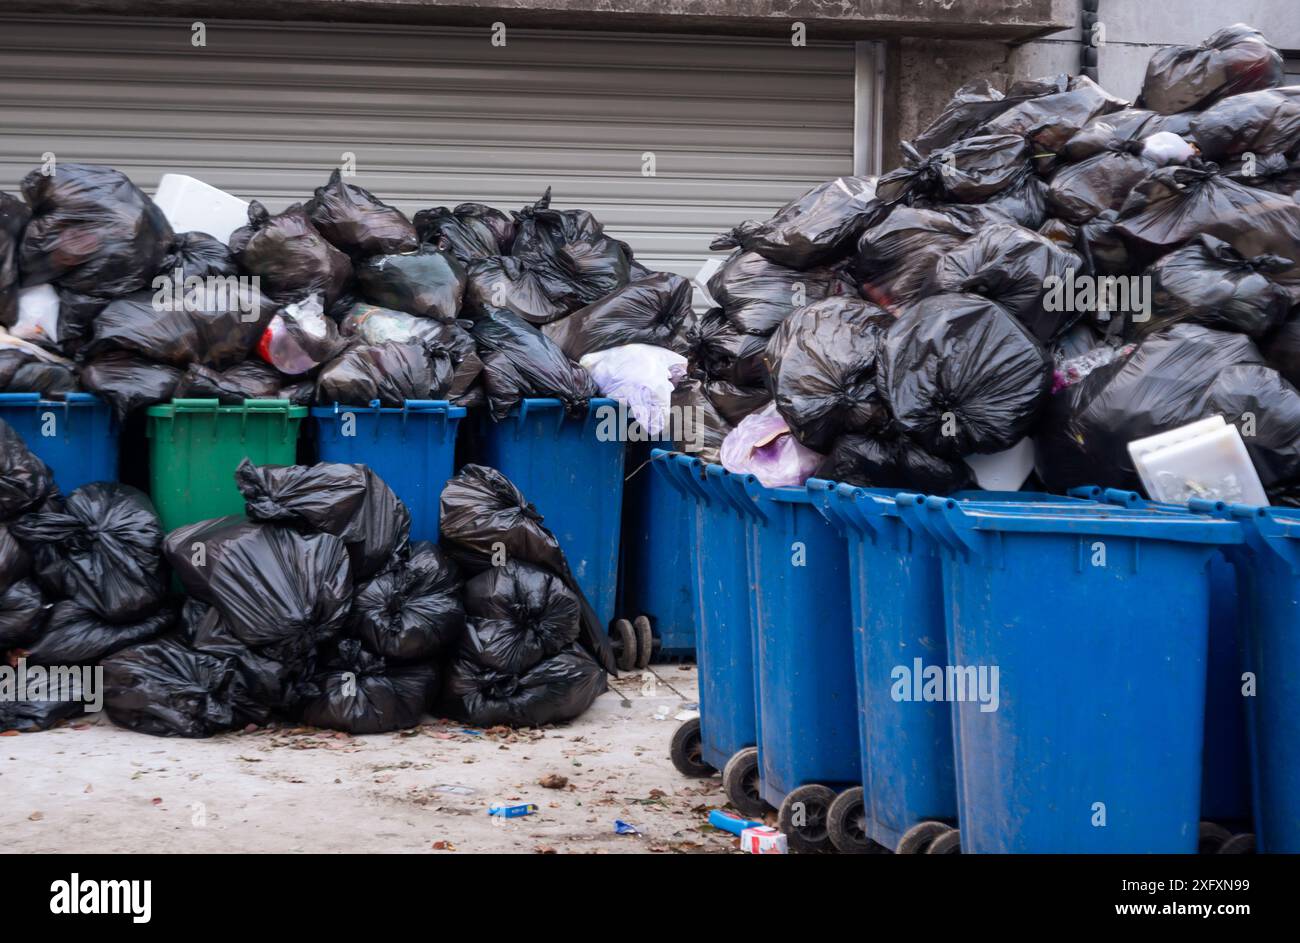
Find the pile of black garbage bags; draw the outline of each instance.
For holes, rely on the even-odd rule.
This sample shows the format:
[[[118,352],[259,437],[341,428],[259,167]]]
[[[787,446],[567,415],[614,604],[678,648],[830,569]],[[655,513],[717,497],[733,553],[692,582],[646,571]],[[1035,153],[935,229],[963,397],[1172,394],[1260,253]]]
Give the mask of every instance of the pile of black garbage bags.
[[[53,396],[82,388],[107,398],[121,418],[174,397],[214,398],[231,405],[253,398],[279,398],[299,403],[401,406],[405,400],[448,400],[461,407],[486,404],[498,419],[525,396],[558,397],[576,414],[597,390],[577,361],[587,351],[622,342],[627,327],[645,338],[665,338],[689,311],[690,285],[679,276],[652,273],[634,260],[630,246],[608,236],[591,212],[551,208],[549,189],[538,201],[511,214],[476,202],[422,210],[412,219],[335,171],[311,198],[274,214],[254,200],[247,223],[224,244],[203,232],[174,233],[157,205],[122,173],[109,167],[60,162],[31,172],[22,182],[22,197],[0,192],[0,389]],[[20,304],[23,289],[53,286],[45,304]]]
[[[712,243],[733,251],[708,284],[717,307],[692,320],[685,336],[690,378],[674,395],[707,415],[706,457],[715,460],[725,436],[746,439],[730,455],[757,463],[782,435],[794,438],[802,473],[865,485],[946,493],[972,485],[969,456],[999,453],[1031,438],[1039,485],[1055,491],[1086,483],[1138,488],[1126,443],[1218,413],[1238,426],[1263,483],[1274,502],[1300,501],[1300,194],[1300,87],[1282,87],[1282,57],[1257,30],[1240,25],[1221,30],[1200,46],[1167,48],[1153,56],[1139,102],[1118,100],[1084,76],[1016,82],[1002,92],[981,81],[964,86],[915,141],[903,143],[903,165],[879,178],[842,178],[813,188],[763,222],[744,222]]]
[[[198,737],[283,719],[362,735],[410,727],[431,713],[478,725],[536,726],[573,719],[604,691],[610,656],[607,640],[569,571],[563,553],[535,510],[503,475],[489,468],[467,465],[443,493],[444,532],[441,543],[409,541],[409,511],[367,466],[323,463],[313,466],[240,466],[236,475],[247,513],[183,526],[164,536],[149,499],[129,486],[95,482],[60,498],[45,465],[1,422],[4,467],[0,471],[0,563],[5,591],[0,596],[0,649],[35,666],[101,666],[104,710],[120,726],[154,735]],[[0,729],[42,729],[85,710],[78,700],[31,698],[0,703]],[[168,584],[169,570],[183,594]]]

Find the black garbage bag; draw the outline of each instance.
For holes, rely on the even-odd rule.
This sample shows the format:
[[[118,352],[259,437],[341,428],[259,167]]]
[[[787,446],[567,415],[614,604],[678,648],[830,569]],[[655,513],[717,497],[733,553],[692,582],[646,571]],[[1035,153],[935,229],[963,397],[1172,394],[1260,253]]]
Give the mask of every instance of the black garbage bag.
[[[79,350],[93,333],[93,321],[108,303],[111,299],[69,291],[61,287],[56,287],[60,302],[57,330],[58,347],[68,357],[76,356]]]
[[[766,386],[742,386],[726,380],[705,380],[704,391],[717,413],[727,423],[733,426],[739,423],[741,419],[765,407],[773,398],[772,394]]]
[[[1247,156],[1230,160],[1223,168],[1226,175],[1233,180],[1251,187],[1290,196],[1294,200],[1300,192],[1300,156],[1292,158],[1282,154],[1272,154],[1259,157]]]
[[[382,479],[365,465],[320,462],[314,465],[255,466],[245,458],[235,471],[236,484],[246,501],[245,512],[254,521],[281,523],[338,537],[344,541],[351,559],[351,576],[357,581],[369,578],[392,563],[394,557],[405,554],[409,543],[410,511]]]
[[[259,201],[252,201],[249,208],[249,224],[231,234],[229,248],[244,272],[261,277],[263,292],[280,304],[294,303],[312,294],[322,295],[324,307],[329,308],[345,291],[353,273],[349,257],[330,243],[315,227],[302,204],[296,204],[273,216]]]
[[[876,305],[856,299],[836,296],[797,310],[774,332],[766,351],[767,367],[778,413],[785,419],[793,435],[808,448],[824,453],[835,439],[848,432],[880,431],[892,420],[876,387],[877,350],[883,336],[895,319]],[[734,424],[740,419],[727,419]]]
[[[1067,330],[1081,314],[1065,310],[1066,305],[1054,303],[1053,284],[1060,285],[1074,272],[1081,272],[1084,263],[1076,253],[1062,248],[1045,236],[1013,224],[996,224],[979,230],[974,237],[943,254],[937,261],[927,291],[980,294],[995,302],[1019,321],[1041,342],[1048,343]]]
[[[174,367],[153,362],[127,352],[117,351],[103,355],[81,367],[81,383],[86,389],[103,397],[113,408],[118,421],[124,421],[132,413],[147,406],[167,402],[172,398],[183,375],[182,371]]]
[[[1286,320],[1263,341],[1260,346],[1267,363],[1276,369],[1291,384],[1300,388],[1300,310]],[[3,551],[0,551],[0,560],[3,560]]]
[[[73,363],[50,353],[44,349],[12,337],[0,338],[0,392],[36,392],[47,398],[55,397],[76,390],[78,386],[77,374]]]
[[[399,565],[384,571],[356,589],[348,628],[349,634],[359,639],[367,650],[393,663],[426,661],[454,651],[464,633],[465,609],[461,599],[462,584],[458,565],[434,543],[422,541],[412,545],[410,557]]]
[[[952,215],[936,210],[899,206],[882,222],[866,230],[860,238],[851,268],[863,297],[887,309],[906,304],[920,296],[930,280],[937,260],[945,253],[971,237],[976,229]]]
[[[1146,331],[1156,330],[1174,321],[1194,321],[1222,330],[1238,331],[1256,338],[1262,337],[1285,320],[1292,305],[1292,295],[1274,280],[1274,275],[1293,269],[1293,260],[1270,256],[1244,258],[1225,242],[1212,236],[1201,235],[1187,245],[1161,258],[1145,273],[1151,280],[1153,318],[1140,326]]]
[[[250,360],[235,365],[223,371],[219,371],[197,364],[190,364],[177,386],[174,394],[176,398],[218,399],[223,405],[240,405],[247,399],[269,399],[280,398],[281,390],[286,384],[286,378],[268,364],[257,360]]]
[[[1008,221],[1033,229],[1040,227],[1047,217],[1048,184],[1036,173],[1027,171],[1019,180],[985,202],[976,204],[936,203],[920,200],[915,203],[917,207],[938,209],[977,229],[984,225]]]
[[[1079,227],[1076,247],[1085,261],[1085,266],[1088,271],[1103,275],[1127,275],[1134,270],[1135,264],[1126,241],[1119,228],[1117,212],[1105,211]]]
[[[104,707],[112,722],[128,729],[157,736],[204,738],[231,729],[235,723],[230,691],[235,677],[235,666],[229,658],[192,650],[174,639],[163,639],[123,650],[104,660]]]
[[[479,348],[484,367],[483,375],[492,416],[497,420],[503,419],[524,397],[552,397],[560,399],[566,411],[573,415],[585,415],[590,399],[598,394],[588,372],[568,359],[561,349],[538,329],[510,311],[498,308],[475,322],[471,332]]]
[[[346,337],[358,337],[365,344],[376,345],[391,341],[402,342],[418,341],[431,351],[445,351],[453,366],[453,378],[445,396],[452,399],[465,395],[482,370],[482,362],[477,353],[477,348],[471,332],[472,321],[460,320],[449,324],[371,305],[354,305],[340,325],[340,332]]]
[[[740,385],[763,385],[766,381],[766,368],[763,362],[768,337],[740,332],[726,317],[722,308],[711,308],[700,312],[690,311],[684,318],[672,348],[683,352],[687,358],[690,370],[711,378],[730,381]]]
[[[698,377],[692,377],[677,385],[672,392],[670,404],[684,419],[677,427],[673,445],[674,450],[687,453],[709,463],[720,464],[720,450],[723,441],[735,424],[725,418],[708,393],[708,382]]]
[[[605,235],[602,226],[591,213],[580,209],[562,211],[550,208],[551,192],[549,186],[543,196],[533,204],[514,213],[516,229],[510,253],[530,267],[567,286],[567,296],[571,298],[569,311],[598,300],[625,285],[631,278],[632,252],[626,244]],[[549,292],[558,300],[562,294],[553,287]]]
[[[1097,117],[1125,108],[1129,103],[1111,95],[1086,76],[1069,76],[1062,74],[1052,79],[1037,80],[1054,86],[1051,93],[1031,97],[1017,103],[986,122],[979,130],[979,135],[1019,135],[1031,141],[1036,157],[1044,152],[1059,154],[1072,137]]]
[[[896,420],[897,428],[931,454],[950,459],[981,453],[994,453],[1011,447],[1028,433],[1050,395],[1052,376],[1051,361],[1041,344],[1001,306],[978,295],[945,293],[927,297],[910,306],[888,331],[879,352],[879,389]]]
[[[930,454],[904,436],[884,437],[850,432],[835,441],[814,473],[816,477],[863,487],[889,488],[943,495],[976,486],[969,466],[961,459],[948,459]]]
[[[1154,131],[1146,130],[1155,124],[1158,118],[1155,112],[1138,108],[1126,108],[1095,117],[1080,129],[1070,138],[1059,152],[1060,157],[1070,163],[1077,163],[1127,145],[1139,143]]]
[[[823,267],[801,271],[771,262],[756,253],[736,250],[708,281],[709,293],[722,308],[726,317],[738,331],[767,337],[796,309],[833,295],[852,294],[853,288],[847,277],[838,269]]]
[[[677,274],[657,273],[629,283],[604,298],[546,325],[542,332],[558,345],[571,360],[578,361],[587,354],[626,344],[638,343],[674,349],[680,346],[676,338],[691,309],[692,291],[690,282]]]
[[[19,579],[8,584],[6,589],[0,593],[0,652],[10,649],[27,647],[40,636],[52,606],[47,603],[37,583],[29,579]]]
[[[1197,324],[1181,323],[1146,338],[1128,357],[1099,368],[1054,398],[1036,440],[1036,469],[1046,486],[1055,492],[1086,483],[1138,490],[1140,482],[1126,447],[1129,442],[1218,414],[1236,424],[1249,412],[1252,426],[1242,438],[1267,491],[1295,481],[1300,472],[1300,394],[1266,363],[1252,340],[1244,334],[1219,331]]]
[[[888,211],[875,197],[875,179],[867,177],[841,177],[818,185],[783,206],[769,219],[764,221],[750,220],[715,238],[709,248],[716,250],[740,248],[748,252],[756,252],[772,262],[801,270],[836,261],[848,252],[861,231],[884,216]]]
[[[1195,116],[1191,123],[1191,134],[1206,159],[1219,162],[1248,153],[1261,157],[1280,154],[1296,154],[1300,149],[1300,84],[1287,87],[1250,92],[1223,99]]]
[[[144,292],[116,299],[107,305],[93,321],[93,338],[82,347],[81,356],[91,360],[111,351],[128,351],[157,362],[183,368],[192,363],[222,369],[243,361],[254,349],[276,311],[276,305],[251,288],[229,290],[215,284],[184,290],[183,296],[168,293],[162,305],[156,293]]]
[[[466,286],[466,271],[453,254],[436,245],[424,244],[412,252],[369,257],[356,265],[356,276],[362,295],[369,303],[423,317],[452,322],[458,316]]]
[[[0,590],[6,589],[16,582],[28,576],[31,571],[31,557],[21,543],[11,534],[7,524],[0,523]]]
[[[924,156],[964,138],[974,135],[985,123],[1023,101],[1056,92],[1061,88],[1059,79],[1031,79],[1014,82],[1005,94],[991,85],[987,79],[978,79],[960,87],[941,112],[911,143],[917,152]]]
[[[566,585],[580,600],[582,611],[580,644],[592,654],[606,671],[616,671],[606,631],[585,598],[554,535],[545,526],[541,515],[503,474],[485,466],[470,464],[462,467],[444,488],[440,501],[440,528],[443,548],[470,571],[477,572],[499,563],[498,552],[503,549],[506,559],[540,566],[561,577]]]
[[[54,679],[44,673],[35,677],[29,674],[25,681],[27,698],[19,700],[0,699],[0,732],[11,730],[30,732],[49,729],[60,722],[84,715],[89,705],[82,684],[82,674],[74,670]]]
[[[1205,233],[1225,241],[1244,257],[1272,255],[1293,259],[1300,240],[1300,204],[1284,196],[1245,186],[1221,174],[1213,163],[1194,166],[1171,166],[1157,169],[1135,187],[1122,208],[1116,229],[1129,245],[1131,254],[1155,259]],[[1292,278],[1288,272],[1283,279],[1291,288]]]
[[[234,725],[265,724],[276,716],[290,714],[310,688],[310,679],[316,673],[317,653],[315,644],[307,637],[302,637],[296,647],[280,646],[279,659],[270,657],[265,651],[245,645],[232,634],[214,607],[188,597],[182,606],[176,637],[196,651],[229,659],[235,670],[229,690]]]
[[[507,309],[529,323],[541,325],[563,317],[580,306],[569,283],[543,270],[538,270],[518,258],[506,256],[493,256],[475,260],[468,265],[465,298],[465,312],[473,319],[486,316],[493,310]]]
[[[334,169],[326,185],[316,188],[313,198],[305,204],[305,211],[315,227],[332,245],[355,258],[414,251],[419,243],[414,225],[401,211],[381,201],[369,191],[357,185],[344,183],[339,169]]]
[[[24,234],[19,257],[24,287],[51,282],[72,291],[109,297],[126,294],[146,287],[158,271],[175,236],[159,207],[123,174],[105,166],[58,162],[56,169],[48,175],[37,169],[26,175],[21,190],[33,214]]]
[[[1283,77],[1283,61],[1281,55],[1258,30],[1244,24],[1236,24],[1217,31],[1200,45],[1168,46],[1157,50],[1149,61],[1139,101],[1140,106],[1165,114],[1203,109],[1213,102],[1224,97],[1279,86]]]
[[[239,273],[238,266],[227,245],[207,233],[193,231],[177,234],[157,274],[184,284],[185,280],[195,278],[236,277]]]
[[[503,725],[534,727],[563,722],[581,716],[607,687],[605,674],[586,652],[575,646],[541,662],[522,675],[513,675],[482,666],[474,657],[477,635],[471,630],[461,656],[450,666],[442,708],[448,715],[480,727]]]
[[[18,319],[18,295],[20,283],[19,257],[23,234],[31,215],[29,208],[23,200],[0,190],[0,327],[12,327]]]
[[[1022,180],[1031,169],[1029,144],[1023,135],[999,133],[966,138],[924,157],[905,141],[900,145],[904,154],[904,165],[879,178],[876,190],[877,199],[889,204],[925,197],[963,203],[983,202]]]
[[[1106,210],[1120,211],[1131,190],[1156,168],[1154,163],[1141,156],[1142,142],[1127,142],[1102,151],[1079,162],[1062,167],[1054,174],[1047,192],[1047,206],[1054,217],[1081,225]]]
[[[376,400],[384,407],[400,407],[408,400],[447,399],[454,377],[454,369],[449,353],[439,349],[430,349],[418,341],[402,343],[391,341],[376,345],[354,344],[337,358],[324,366],[318,376],[317,399],[321,404],[367,405]]]
[[[303,722],[311,726],[345,731],[352,734],[374,734],[417,726],[425,714],[439,686],[439,671],[433,663],[390,667],[383,658],[365,651],[356,639],[340,640],[324,670],[314,677],[311,690],[302,701],[301,714]]]
[[[135,622],[155,612],[164,596],[161,568],[162,528],[152,502],[142,491],[114,482],[93,482],[76,489],[57,507],[50,507],[24,516],[8,525],[14,536],[23,542],[32,556],[36,578],[47,591],[58,597],[73,599],[105,621],[119,623]]]
[[[39,506],[54,492],[54,483],[51,471],[40,458],[30,451],[21,436],[4,420],[0,418],[0,520],[7,520]]]
[[[514,221],[504,213],[482,204],[464,203],[452,209],[443,206],[417,211],[414,221],[421,242],[437,244],[445,239],[448,250],[464,265],[479,259],[508,254],[514,235]]]
[[[156,637],[170,629],[176,620],[176,610],[164,607],[138,621],[124,624],[107,622],[90,609],[73,600],[61,600],[50,608],[47,621],[36,639],[26,646],[28,663],[48,666],[94,664],[113,653]]]
[[[513,675],[522,674],[544,659],[556,655],[578,640],[581,602],[555,573],[537,566],[512,560],[481,572],[466,582],[464,607],[473,641],[473,658],[480,666]]]
[[[317,644],[334,636],[345,622],[350,603],[352,583],[347,547],[340,538],[326,533],[301,533],[291,527],[248,521],[240,515],[190,524],[172,531],[164,542],[166,557],[188,593],[216,608],[232,634],[244,644],[266,650],[274,657],[300,650],[304,637]]]

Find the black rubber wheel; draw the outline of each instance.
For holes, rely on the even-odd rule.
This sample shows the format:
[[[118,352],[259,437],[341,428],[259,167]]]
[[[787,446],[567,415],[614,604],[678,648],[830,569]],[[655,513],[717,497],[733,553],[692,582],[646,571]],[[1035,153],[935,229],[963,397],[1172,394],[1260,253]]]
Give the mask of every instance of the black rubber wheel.
[[[704,778],[713,775],[716,771],[702,759],[701,747],[702,745],[700,720],[698,717],[684,721],[673,734],[670,746],[670,757],[675,768],[684,775],[693,778]]]
[[[749,747],[738,751],[727,761],[722,772],[722,784],[724,792],[732,805],[742,815],[751,819],[761,819],[771,808],[761,797],[759,786],[760,777],[757,747]]]
[[[637,643],[635,634],[631,623],[625,619],[617,619],[612,624],[610,632],[617,667],[620,672],[630,672],[636,667],[637,653]]]
[[[651,625],[648,617],[642,615],[635,618],[632,624],[636,639],[636,668],[645,669],[649,665],[654,649],[654,639]]]
[[[1215,853],[1222,855],[1251,855],[1256,854],[1256,836],[1252,833],[1247,832],[1233,835],[1220,845]]]
[[[870,839],[867,834],[863,791],[862,787],[853,787],[838,794],[828,810],[828,830],[832,846],[841,854],[870,854],[889,853],[887,849]]]
[[[825,785],[811,784],[798,787],[787,794],[781,805],[778,815],[778,827],[787,837],[789,849],[797,853],[816,853],[831,850],[828,822],[829,809],[835,798],[835,792]]]
[[[1232,833],[1224,827],[1209,821],[1203,821],[1199,822],[1198,854],[1212,854],[1217,853],[1220,847],[1232,837]]]
[[[901,837],[896,850],[896,854],[918,854],[925,853],[930,843],[936,838],[952,829],[946,824],[936,821],[923,821],[909,828]]]
[[[937,854],[960,854],[960,831],[950,827],[946,832],[940,834],[931,840],[925,849],[924,854],[930,855]]]

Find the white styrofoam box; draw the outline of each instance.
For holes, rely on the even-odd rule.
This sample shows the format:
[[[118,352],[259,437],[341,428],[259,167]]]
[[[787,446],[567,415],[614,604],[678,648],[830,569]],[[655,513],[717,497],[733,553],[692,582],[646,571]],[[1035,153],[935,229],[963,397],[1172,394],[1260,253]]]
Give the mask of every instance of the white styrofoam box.
[[[966,463],[971,469],[980,488],[992,491],[1018,491],[1032,472],[1034,464],[1034,449],[1032,440],[1027,437],[1020,440],[1008,449],[998,453],[970,455],[965,458]]]
[[[174,231],[178,233],[194,231],[204,232],[225,243],[234,231],[248,223],[249,203],[192,177],[178,174],[166,174],[161,179],[153,200],[163,212]]]
[[[1153,482],[1145,477],[1142,459],[1145,455],[1224,427],[1226,423],[1222,415],[1215,415],[1183,426],[1130,442],[1127,447],[1128,451],[1148,496],[1154,499]]]
[[[1193,498],[1267,506],[1268,500],[1236,425],[1225,424],[1217,428],[1206,430],[1191,438],[1185,438],[1161,448],[1134,456],[1134,461],[1150,497],[1157,501],[1182,504]]]

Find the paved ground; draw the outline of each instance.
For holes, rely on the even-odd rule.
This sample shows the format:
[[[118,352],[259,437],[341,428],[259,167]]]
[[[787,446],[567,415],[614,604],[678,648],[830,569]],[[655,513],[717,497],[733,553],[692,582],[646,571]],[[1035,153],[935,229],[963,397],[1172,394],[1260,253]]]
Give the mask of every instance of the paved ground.
[[[697,696],[695,667],[654,666],[652,677],[624,676],[575,724],[544,730],[468,730],[461,725],[434,721],[401,733],[359,737],[305,728],[267,728],[196,741],[156,738],[119,729],[104,717],[45,732],[0,737],[0,849],[9,852],[321,852],[724,853],[736,850],[734,839],[705,825],[707,810],[725,803],[717,780],[686,780],[668,760],[668,744],[680,711],[693,708]],[[538,813],[508,822],[485,814],[496,803],[537,803]],[[642,835],[615,835],[615,819],[635,825]]]

